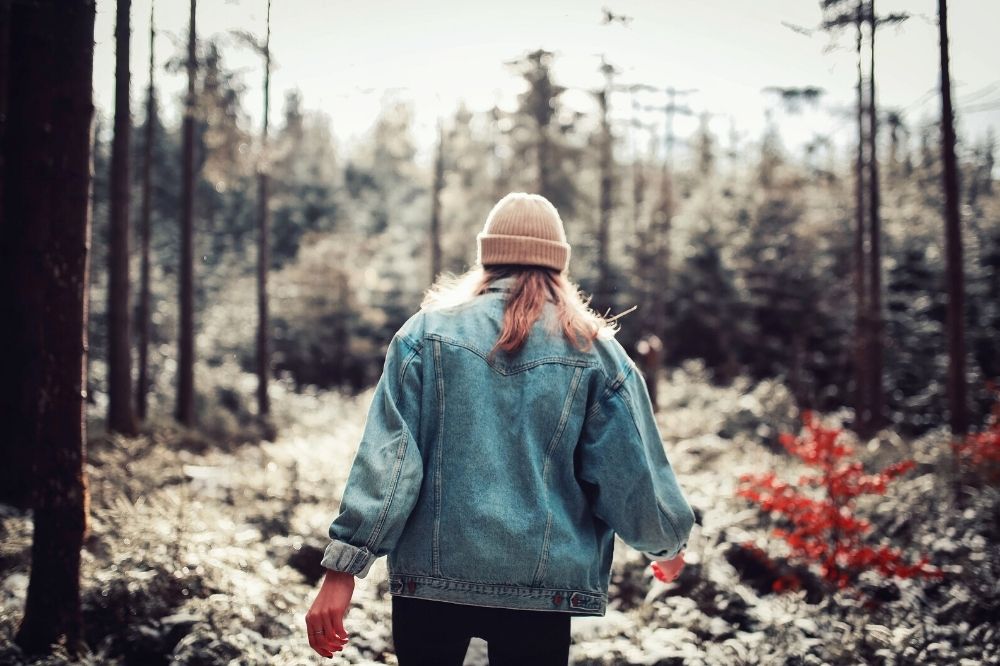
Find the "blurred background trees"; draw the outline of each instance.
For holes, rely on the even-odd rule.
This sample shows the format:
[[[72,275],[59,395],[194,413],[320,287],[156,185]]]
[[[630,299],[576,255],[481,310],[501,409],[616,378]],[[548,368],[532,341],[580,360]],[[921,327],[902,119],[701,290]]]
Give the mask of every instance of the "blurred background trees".
[[[605,125],[601,94],[594,94],[589,114],[567,108],[561,101],[568,92],[551,71],[557,55],[540,48],[508,62],[512,78],[524,81],[515,107],[473,111],[461,101],[439,119],[438,140],[428,160],[417,159],[411,104],[388,95],[368,134],[346,150],[334,140],[330,118],[296,91],[287,93],[268,141],[271,367],[277,379],[298,387],[361,389],[378,378],[385,343],[418,304],[436,269],[460,273],[475,261],[475,237],[495,199],[510,190],[542,191],[559,207],[575,250],[570,275],[588,294],[600,291],[603,265],[607,292],[594,306],[615,313],[638,304],[638,311],[622,318],[619,339],[636,356],[638,340],[655,333],[662,342],[664,368],[701,358],[719,383],[743,375],[784,379],[801,405],[823,410],[877,400],[873,382],[885,389],[878,408],[888,422],[914,434],[949,418],[942,162],[940,124],[914,121],[901,109],[870,109],[870,52],[859,46],[859,108],[856,147],[838,152],[821,133],[803,151],[789,152],[781,136],[785,119],[805,107],[834,114],[817,88],[770,88],[761,92],[777,100],[759,137],[715,136],[705,114],[691,136],[672,136],[666,116],[686,112],[698,93],[612,78],[604,104],[662,120]],[[194,93],[194,257],[200,259],[194,285],[196,372],[206,376],[208,395],[195,397],[197,420],[208,421],[219,403],[210,369],[226,366],[238,373],[257,372],[252,297],[260,218],[256,166],[263,136],[251,126],[243,102],[251,79],[226,67],[225,43],[213,35],[196,41],[197,72]],[[1000,357],[997,352],[1000,237],[993,141],[964,145],[959,134],[956,155],[966,250],[964,257],[969,423],[981,422],[990,404],[983,382],[999,377]],[[171,223],[179,209],[181,127],[158,127],[152,151],[151,246],[148,381],[152,411],[171,409],[170,387],[180,366],[173,343],[181,317],[172,290],[183,245]],[[108,387],[104,271],[93,269],[91,384],[100,403]],[[870,4],[824,2],[822,27],[860,31],[863,46],[870,46]],[[94,192],[95,230],[99,239],[111,194],[98,166]],[[244,390],[215,387],[239,403],[238,415],[259,412]],[[885,369],[878,371],[864,336],[881,340]],[[107,160],[107,144],[97,141],[95,164]],[[648,153],[647,144],[684,147]],[[168,67],[184,67],[186,56],[179,52]],[[101,266],[105,250],[97,244],[94,265]],[[857,310],[859,269],[864,298]]]

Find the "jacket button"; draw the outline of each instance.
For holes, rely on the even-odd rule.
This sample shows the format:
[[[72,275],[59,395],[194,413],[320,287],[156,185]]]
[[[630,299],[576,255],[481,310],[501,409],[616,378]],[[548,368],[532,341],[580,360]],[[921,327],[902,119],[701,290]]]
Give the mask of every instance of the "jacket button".
[[[558,605],[562,603],[563,598],[561,594],[562,593],[557,593],[553,596],[552,600],[554,605]]]

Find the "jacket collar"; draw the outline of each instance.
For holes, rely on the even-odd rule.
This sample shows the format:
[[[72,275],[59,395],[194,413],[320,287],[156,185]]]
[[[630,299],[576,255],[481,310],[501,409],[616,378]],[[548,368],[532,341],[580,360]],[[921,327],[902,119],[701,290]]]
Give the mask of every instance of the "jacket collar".
[[[486,289],[487,292],[495,292],[499,291],[506,292],[510,291],[515,281],[516,277],[514,276],[507,276],[498,278],[490,282]]]

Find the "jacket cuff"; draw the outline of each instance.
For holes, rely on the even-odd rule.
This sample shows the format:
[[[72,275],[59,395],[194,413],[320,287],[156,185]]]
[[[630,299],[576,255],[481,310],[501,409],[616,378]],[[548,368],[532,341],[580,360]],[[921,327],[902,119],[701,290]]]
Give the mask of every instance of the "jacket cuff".
[[[687,548],[687,541],[681,543],[676,550],[666,549],[657,552],[639,551],[651,561],[659,561],[667,559],[672,559],[678,555],[679,553]]]
[[[360,578],[365,578],[377,556],[365,548],[359,548],[343,542],[334,540],[329,543],[325,550],[321,563],[326,568],[352,574]]]

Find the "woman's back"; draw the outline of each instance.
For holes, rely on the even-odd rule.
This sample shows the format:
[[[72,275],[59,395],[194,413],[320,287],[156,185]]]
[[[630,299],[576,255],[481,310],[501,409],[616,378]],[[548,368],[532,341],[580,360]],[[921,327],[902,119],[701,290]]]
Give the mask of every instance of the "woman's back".
[[[680,551],[693,518],[669,468],[637,369],[613,336],[599,336],[585,352],[558,333],[557,308],[548,302],[521,348],[513,354],[495,350],[513,277],[493,281],[487,291],[458,306],[418,312],[395,335],[383,379],[383,405],[372,409],[366,429],[387,446],[377,465],[372,461],[353,467],[343,506],[367,506],[366,513],[337,517],[330,533],[346,537],[368,523],[367,550],[389,555],[390,592],[464,603],[604,615],[615,531],[639,550],[657,554]],[[382,503],[350,496],[352,487]]]
[[[548,305],[519,353],[489,355],[502,327],[504,300],[512,277],[494,283],[495,288],[462,306],[424,313],[417,323],[424,355],[421,402],[420,449],[427,473],[417,505],[390,561],[391,583],[415,594],[419,585],[434,585],[453,601],[482,602],[483,591],[500,599],[511,593],[504,589],[472,591],[421,577],[517,587],[525,601],[509,606],[537,608],[549,589],[547,605],[603,611],[599,552],[609,555],[613,539],[596,526],[583,489],[575,475],[574,455],[592,397],[607,386],[612,342],[603,341],[587,353],[574,348],[562,335],[552,332],[556,307]]]

